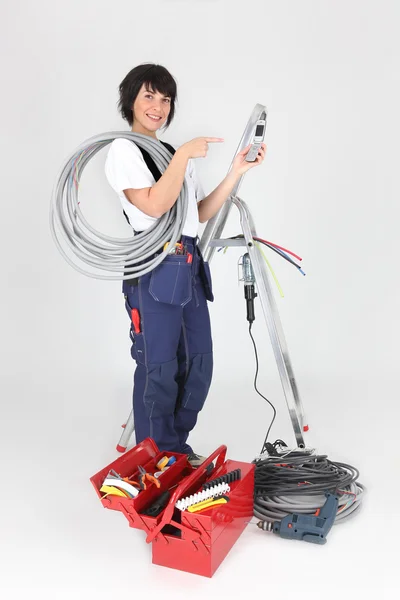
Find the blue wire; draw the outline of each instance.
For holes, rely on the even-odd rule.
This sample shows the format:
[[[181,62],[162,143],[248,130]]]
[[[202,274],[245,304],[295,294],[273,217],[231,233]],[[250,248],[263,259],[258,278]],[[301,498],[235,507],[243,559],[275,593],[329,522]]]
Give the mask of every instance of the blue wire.
[[[293,258],[292,260],[289,255],[282,250],[274,246],[275,251],[285,257],[292,261],[291,263],[292,264],[294,264],[300,273],[305,276],[306,274],[301,268],[300,266],[293,262]],[[268,247],[270,247],[270,245],[264,244],[265,245]]]
[[[307,274],[300,268],[302,267],[298,266],[288,254],[282,250],[274,246],[274,250],[283,257],[284,257],[289,260],[290,263],[293,264],[302,275],[304,276]],[[271,249],[272,245],[261,242],[258,242]],[[225,248],[223,247],[222,247],[218,249],[218,253],[219,252]]]

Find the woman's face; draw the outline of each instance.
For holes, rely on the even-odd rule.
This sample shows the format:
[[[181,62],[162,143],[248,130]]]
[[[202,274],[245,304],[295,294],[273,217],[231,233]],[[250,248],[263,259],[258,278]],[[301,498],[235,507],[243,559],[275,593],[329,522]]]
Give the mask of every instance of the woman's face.
[[[156,137],[155,132],[164,125],[168,117],[170,110],[170,98],[163,95],[158,92],[151,91],[147,91],[144,84],[143,84],[133,105],[133,111],[134,121],[132,127],[132,131],[146,135],[150,135]]]

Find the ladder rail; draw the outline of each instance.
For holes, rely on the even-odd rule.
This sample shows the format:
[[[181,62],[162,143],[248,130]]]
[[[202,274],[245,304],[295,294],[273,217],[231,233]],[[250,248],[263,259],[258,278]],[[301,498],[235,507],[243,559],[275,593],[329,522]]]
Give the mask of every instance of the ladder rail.
[[[231,197],[235,197],[241,185],[244,175],[242,175],[233,189],[230,196],[226,201],[217,214],[211,219],[208,222],[201,237],[199,244],[199,248],[204,258],[207,262],[211,262],[213,256],[216,248],[211,243],[212,240],[220,237],[224,228],[232,207]],[[233,162],[238,153],[248,146],[252,141],[256,124],[263,112],[267,112],[266,106],[260,104],[256,104],[252,112],[232,160],[232,161],[227,173],[231,170]]]
[[[242,199],[236,197],[231,200],[239,210],[241,225],[246,244],[246,249],[249,255],[254,274],[257,291],[267,326],[285,397],[298,448],[305,446],[303,435],[305,422],[304,411],[294,374],[287,345],[277,307],[266,267],[260,251],[253,238],[257,236],[252,216],[246,204]]]

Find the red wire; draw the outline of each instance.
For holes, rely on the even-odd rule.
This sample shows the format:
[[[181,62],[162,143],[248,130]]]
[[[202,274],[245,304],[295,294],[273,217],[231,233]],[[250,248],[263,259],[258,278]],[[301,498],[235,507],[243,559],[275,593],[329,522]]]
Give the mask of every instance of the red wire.
[[[279,246],[278,245],[258,237],[253,239],[255,239],[258,241],[267,243],[275,247],[288,253],[299,260],[302,261],[302,258],[297,255],[289,250],[283,247]]]
[[[357,497],[358,496],[354,493],[349,492],[344,490],[337,490],[343,494],[347,495],[351,495],[354,496],[355,500]]]
[[[79,160],[80,156],[81,155],[78,155],[75,160],[73,164],[73,171],[74,175],[73,176],[73,180],[75,184],[76,188],[78,188],[78,183],[76,177],[76,166]],[[88,149],[90,149],[94,146],[89,146]]]
[[[76,177],[76,166],[79,159],[79,155],[75,160],[73,164],[73,180],[75,184],[76,187],[78,187],[78,185]]]

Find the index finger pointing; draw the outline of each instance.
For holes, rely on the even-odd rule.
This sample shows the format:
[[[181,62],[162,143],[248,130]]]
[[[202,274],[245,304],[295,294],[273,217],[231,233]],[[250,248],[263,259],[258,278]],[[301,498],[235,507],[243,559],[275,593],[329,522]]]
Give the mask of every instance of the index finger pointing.
[[[210,137],[205,137],[206,142],[223,142],[224,140],[224,138]]]

